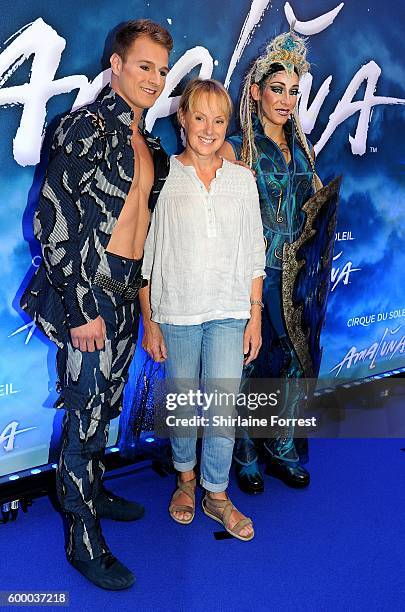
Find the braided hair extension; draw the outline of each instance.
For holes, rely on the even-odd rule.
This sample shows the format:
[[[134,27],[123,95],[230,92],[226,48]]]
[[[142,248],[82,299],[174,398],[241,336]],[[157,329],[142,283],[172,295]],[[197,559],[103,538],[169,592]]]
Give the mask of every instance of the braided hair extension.
[[[255,144],[254,133],[253,128],[252,115],[255,109],[255,104],[250,91],[253,80],[254,65],[246,76],[240,102],[240,123],[242,130],[241,160],[252,168],[257,158],[257,150]]]
[[[303,131],[299,117],[298,112],[296,107],[292,114],[292,119],[295,131],[299,141],[306,155],[311,167],[313,174],[313,178],[312,182],[313,188],[315,193],[324,186],[323,185],[318,175],[317,175],[313,156],[308,145],[308,142]]]

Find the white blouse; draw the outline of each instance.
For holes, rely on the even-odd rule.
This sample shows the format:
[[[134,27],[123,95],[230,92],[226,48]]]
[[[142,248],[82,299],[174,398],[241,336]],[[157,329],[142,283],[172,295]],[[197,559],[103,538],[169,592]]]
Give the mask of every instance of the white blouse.
[[[255,179],[249,170],[224,159],[222,167],[217,172],[208,191],[198,176],[194,167],[184,165],[173,155],[170,160],[170,171],[158,199],[145,245],[142,275],[151,283],[151,298],[152,320],[158,323],[168,323],[178,325],[193,325],[216,319],[250,319],[250,298],[252,279],[265,276],[265,247],[258,195]]]

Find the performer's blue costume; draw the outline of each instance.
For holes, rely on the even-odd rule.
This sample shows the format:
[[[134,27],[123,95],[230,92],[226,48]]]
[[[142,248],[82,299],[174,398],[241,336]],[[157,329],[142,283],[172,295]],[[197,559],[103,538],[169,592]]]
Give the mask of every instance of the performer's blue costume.
[[[283,246],[285,242],[291,243],[296,241],[302,231],[305,221],[302,205],[313,195],[313,170],[306,154],[299,142],[290,119],[284,129],[292,159],[288,165],[284,156],[277,144],[265,135],[258,117],[253,115],[253,125],[257,157],[254,167],[257,180],[265,239],[267,243],[266,258],[266,276],[263,289],[263,299],[264,305],[262,331],[263,344],[258,357],[245,372],[247,377],[262,378],[303,377],[303,372],[287,333],[284,320],[281,292],[281,277]],[[269,454],[298,467],[299,458],[295,448],[291,431],[281,431],[277,438],[265,441],[265,448]],[[242,466],[253,466],[258,460],[257,448],[244,430],[235,447],[235,459]],[[241,159],[242,134],[237,134],[226,139],[232,146],[237,159]],[[291,404],[286,410],[293,412],[295,407]],[[298,468],[302,473],[304,468]]]
[[[266,267],[281,271],[283,245],[286,241],[292,243],[297,239],[302,230],[305,219],[302,206],[313,194],[312,182],[313,174],[310,163],[295,134],[291,119],[284,128],[291,155],[291,162],[287,164],[285,157],[276,143],[265,135],[259,119],[254,114],[253,119],[253,126],[258,157],[254,167],[259,194],[264,234],[267,244]],[[226,139],[233,147],[237,159],[241,159],[242,134],[238,134]]]
[[[292,24],[290,31],[281,34],[270,41],[264,53],[257,57],[245,77],[241,94],[239,114],[241,133],[227,139],[236,157],[248,164],[256,172],[264,234],[267,243],[266,266],[263,294],[262,346],[257,358],[245,371],[244,388],[250,388],[252,378],[271,378],[282,379],[284,392],[277,408],[278,416],[283,417],[288,426],[276,430],[264,444],[267,462],[267,471],[280,478],[290,486],[301,487],[309,485],[309,474],[300,463],[305,445],[298,454],[292,426],[300,405],[311,390],[310,379],[317,379],[322,352],[320,344],[321,329],[324,321],[329,284],[333,242],[340,178],[324,187],[316,174],[313,150],[302,129],[296,104],[291,104],[292,89],[287,95],[283,85],[278,88],[279,101],[289,117],[282,125],[268,116],[263,102],[265,89],[275,74],[295,75],[299,79],[309,71],[310,66],[306,59],[307,50],[305,39],[294,33]],[[248,432],[241,430],[235,449],[238,481],[241,488],[251,493],[261,492],[265,486],[259,469],[257,449]],[[271,125],[280,127],[291,158],[288,164],[281,148],[264,132],[261,119]],[[295,383],[300,377],[305,387],[300,390]]]

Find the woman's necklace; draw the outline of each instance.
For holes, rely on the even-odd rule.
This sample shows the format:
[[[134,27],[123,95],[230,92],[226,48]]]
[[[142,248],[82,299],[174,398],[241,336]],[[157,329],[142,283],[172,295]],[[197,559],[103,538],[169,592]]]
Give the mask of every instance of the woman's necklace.
[[[284,156],[288,164],[292,156],[291,155],[290,150],[286,141],[287,140],[283,140],[280,142],[275,141],[277,145],[278,145]]]
[[[277,145],[279,147],[285,158],[287,163],[289,163],[291,159],[291,153],[286,140],[285,135],[283,130],[281,140],[279,141],[274,138],[270,137]],[[263,129],[266,135],[266,123],[267,122],[263,121]]]
[[[287,142],[284,140],[280,142],[276,142],[276,143],[279,147],[283,153],[289,153],[289,148]]]

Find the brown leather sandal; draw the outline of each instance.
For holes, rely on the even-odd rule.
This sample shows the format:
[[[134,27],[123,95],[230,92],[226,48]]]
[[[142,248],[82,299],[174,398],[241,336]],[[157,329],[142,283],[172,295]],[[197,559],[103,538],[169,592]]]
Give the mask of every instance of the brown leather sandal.
[[[190,524],[193,520],[195,515],[195,497],[196,477],[183,483],[179,478],[177,483],[178,487],[174,493],[172,497],[171,502],[169,508],[169,513],[173,520],[180,524],[186,525]],[[181,493],[185,493],[192,501],[192,505],[176,504],[175,501]],[[181,520],[174,516],[173,512],[187,512],[191,514],[190,518]]]
[[[229,526],[229,519],[234,508],[235,508],[229,498],[227,500],[213,499],[207,493],[202,501],[202,507],[205,514],[209,517],[223,525],[227,532],[231,534],[234,537],[242,541],[248,541],[252,540],[255,534],[253,533],[247,536],[240,535],[241,530],[246,527],[253,524],[251,519],[247,517],[241,520],[231,529]]]

